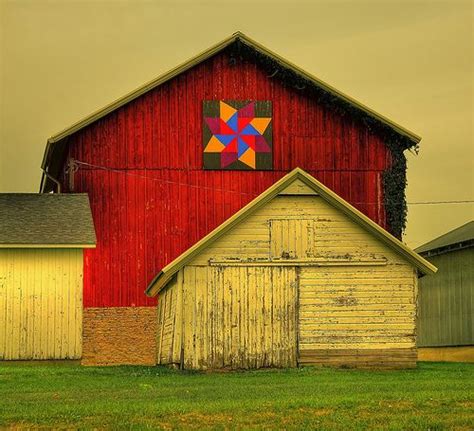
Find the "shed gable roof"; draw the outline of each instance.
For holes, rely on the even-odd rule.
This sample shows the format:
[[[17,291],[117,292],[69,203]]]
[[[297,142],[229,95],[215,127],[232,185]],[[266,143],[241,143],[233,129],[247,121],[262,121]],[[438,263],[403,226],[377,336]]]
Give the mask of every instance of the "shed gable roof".
[[[176,273],[202,251],[235,226],[278,195],[283,194],[316,194],[334,207],[340,210],[347,216],[412,264],[423,274],[435,273],[437,268],[378,225],[331,190],[300,168],[296,168],[277,182],[231,217],[166,266],[162,270],[150,283],[146,291],[147,296],[155,296],[171,279]]]
[[[54,155],[55,151],[62,151],[60,144],[64,139],[151,90],[163,84],[195,66],[201,63],[234,44],[239,44],[264,59],[278,64],[279,68],[302,79],[304,83],[319,89],[332,99],[337,100],[361,113],[364,117],[369,119],[401,137],[405,142],[401,150],[414,146],[420,141],[421,137],[356,100],[302,69],[291,62],[240,32],[236,32],[225,39],[176,67],[111,103],[48,138],[42,164],[42,169],[54,174],[54,169],[50,169],[51,160],[57,161]],[[51,191],[54,183],[43,174],[41,191]]]
[[[96,239],[93,221],[87,194],[43,194],[21,193],[2,193],[0,197],[0,248],[43,247],[54,247],[63,248],[70,247],[87,248],[95,246]]]
[[[415,249],[417,253],[423,253],[432,252],[439,249],[451,246],[462,243],[469,243],[471,246],[474,239],[474,221],[471,221],[463,225],[434,239]]]

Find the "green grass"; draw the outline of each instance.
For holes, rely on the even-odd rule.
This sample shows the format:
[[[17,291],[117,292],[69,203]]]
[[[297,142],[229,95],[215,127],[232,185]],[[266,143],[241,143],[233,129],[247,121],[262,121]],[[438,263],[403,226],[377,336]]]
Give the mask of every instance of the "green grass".
[[[417,370],[391,371],[368,371],[319,368],[306,368],[290,370],[265,370],[250,372],[204,373],[181,372],[159,367],[90,367],[47,365],[0,365],[0,429],[10,427],[21,428],[176,429],[347,429],[427,430],[460,429],[474,429],[474,366],[469,364],[420,363]]]

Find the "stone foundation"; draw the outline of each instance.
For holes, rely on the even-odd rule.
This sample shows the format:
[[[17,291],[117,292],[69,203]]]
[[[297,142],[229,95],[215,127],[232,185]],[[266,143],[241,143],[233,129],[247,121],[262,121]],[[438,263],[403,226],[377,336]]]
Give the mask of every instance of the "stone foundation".
[[[156,330],[157,324],[156,307],[114,307],[112,308],[85,308],[83,315],[83,348],[82,365],[156,365]]]

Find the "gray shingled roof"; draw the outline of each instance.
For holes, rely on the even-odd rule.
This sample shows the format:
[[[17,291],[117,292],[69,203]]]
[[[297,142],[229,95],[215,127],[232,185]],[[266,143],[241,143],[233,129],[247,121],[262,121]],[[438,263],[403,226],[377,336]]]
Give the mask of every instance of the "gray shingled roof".
[[[418,253],[421,253],[431,251],[437,249],[464,242],[470,241],[474,239],[474,220],[467,223],[421,246],[414,250]]]
[[[0,246],[17,245],[86,245],[90,246],[96,244],[96,239],[93,221],[87,194],[44,194],[22,193],[2,193],[0,197]]]

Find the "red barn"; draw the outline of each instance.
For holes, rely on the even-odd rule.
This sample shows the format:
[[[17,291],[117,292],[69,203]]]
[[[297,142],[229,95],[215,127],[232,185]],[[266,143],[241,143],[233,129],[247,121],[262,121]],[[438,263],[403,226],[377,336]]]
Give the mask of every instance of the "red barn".
[[[155,300],[144,295],[147,284],[160,269],[295,167],[304,169],[394,235],[400,238],[405,222],[405,150],[418,146],[419,137],[309,74],[241,33],[235,34],[179,66],[48,139],[42,166],[44,172],[40,192],[69,192],[89,194],[97,234],[97,248],[85,251],[84,272],[84,320],[83,363],[155,363]]]

